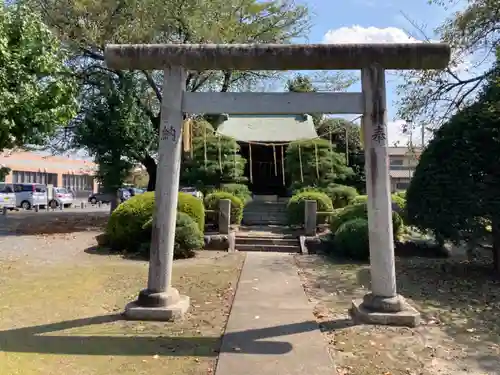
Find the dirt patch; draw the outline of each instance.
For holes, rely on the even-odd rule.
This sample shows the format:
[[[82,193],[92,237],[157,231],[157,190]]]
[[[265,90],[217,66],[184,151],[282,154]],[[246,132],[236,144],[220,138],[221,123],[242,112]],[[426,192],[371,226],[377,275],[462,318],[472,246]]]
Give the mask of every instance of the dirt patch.
[[[335,360],[339,374],[373,375],[388,374],[420,374],[424,375],[447,374],[500,374],[500,326],[497,321],[500,308],[500,282],[491,276],[491,260],[486,259],[470,264],[457,260],[411,258],[407,259],[397,259],[397,279],[399,292],[423,314],[423,324],[415,329],[380,326],[352,325],[347,313],[353,299],[360,298],[368,291],[370,282],[369,266],[361,264],[346,264],[318,256],[296,256],[306,293],[312,301],[316,303],[315,314],[328,341],[329,348]]]
[[[34,251],[23,249],[23,256],[3,256],[0,265],[0,375],[40,375],[62,373],[70,375],[105,374],[163,374],[184,375],[213,373],[214,365],[220,346],[220,340],[228,315],[244,256],[238,253],[201,253],[199,259],[182,260],[174,264],[174,286],[191,297],[191,308],[184,320],[173,323],[133,322],[123,320],[120,314],[125,304],[135,298],[139,290],[146,286],[147,262],[126,260],[118,256],[104,256],[88,254],[84,250],[95,234],[79,233],[74,240],[58,234],[45,245],[39,237],[31,236],[17,238],[32,241]],[[50,263],[42,260],[38,253],[48,252],[47,248],[55,248],[54,241],[58,244],[57,249],[72,255],[56,262],[57,256]],[[0,244],[0,254],[4,250],[5,242]]]
[[[34,212],[30,211],[26,212],[22,211],[9,213],[6,217],[0,216],[0,224],[4,235],[33,235],[82,232],[93,230],[101,230],[107,223],[109,216],[109,212],[101,210],[99,211],[81,211],[73,209],[69,209],[65,211],[46,211]]]

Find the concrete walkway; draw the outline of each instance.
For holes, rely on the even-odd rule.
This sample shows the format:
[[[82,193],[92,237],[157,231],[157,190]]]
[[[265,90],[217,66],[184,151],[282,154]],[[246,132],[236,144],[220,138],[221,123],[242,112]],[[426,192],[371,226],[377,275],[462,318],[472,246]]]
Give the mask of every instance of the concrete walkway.
[[[312,312],[313,308],[305,294],[292,255],[279,253],[256,253],[247,254],[223,341],[220,356],[215,375],[312,375],[335,374],[333,363],[327,351],[325,339],[319,329]]]

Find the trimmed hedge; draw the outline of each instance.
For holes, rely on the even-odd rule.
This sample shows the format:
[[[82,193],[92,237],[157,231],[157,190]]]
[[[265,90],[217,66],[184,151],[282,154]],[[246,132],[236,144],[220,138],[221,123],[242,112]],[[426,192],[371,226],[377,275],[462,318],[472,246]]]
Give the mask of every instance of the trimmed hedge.
[[[174,259],[180,259],[193,257],[195,255],[194,251],[204,248],[204,241],[203,232],[201,232],[198,225],[193,218],[187,214],[182,212],[178,212],[176,219],[175,241],[174,248]],[[140,254],[145,257],[149,257],[150,245],[152,229],[152,218],[143,225],[142,229],[143,233],[141,237],[145,239],[141,244],[139,248]]]
[[[335,184],[330,186],[326,188],[324,192],[332,199],[334,209],[335,208],[342,208],[352,203],[353,203],[354,199],[359,195],[356,189],[350,186],[343,185],[339,185]]]
[[[144,235],[143,226],[152,219],[155,203],[154,192],[146,192],[146,193],[134,196],[120,205],[110,216],[106,229],[106,236],[111,247],[116,250],[120,250],[137,251],[137,247],[145,240]],[[197,224],[199,229],[203,234],[205,216],[203,202],[199,199],[187,193],[179,193],[177,211],[187,213]]]
[[[368,220],[367,207],[367,203],[360,203],[348,206],[342,209],[336,210],[334,214],[331,218],[330,225],[330,229],[332,233],[336,233],[339,228],[345,223],[352,220],[357,219],[361,219]],[[393,227],[394,238],[396,239],[399,235],[403,227],[403,221],[401,217],[398,213],[393,211],[392,215]]]
[[[205,208],[202,200],[188,193],[180,192],[178,196],[178,203],[177,208],[178,212],[182,212],[188,214],[196,223],[201,232],[204,233],[205,221]]]
[[[142,240],[142,228],[145,223],[152,218],[155,203],[154,192],[146,192],[146,193],[134,196],[117,207],[110,216],[106,229],[107,238],[112,249],[117,250],[123,250],[136,251],[138,246]]]
[[[305,220],[304,213],[306,200],[315,200],[317,203],[317,208],[318,212],[333,212],[333,204],[331,199],[326,194],[319,191],[311,190],[306,190],[298,193],[292,196],[289,201],[287,206],[288,222],[289,225],[303,225]],[[317,224],[323,224],[329,221],[329,215],[317,215]]]
[[[216,211],[219,207],[219,200],[224,199],[229,199],[231,202],[231,224],[235,224],[239,225],[241,223],[243,216],[244,202],[238,197],[231,193],[224,191],[213,191],[206,196],[204,202],[207,210],[212,210]]]
[[[333,241],[334,248],[334,252],[356,260],[365,260],[369,259],[369,241],[368,220],[361,218],[355,218],[342,224],[335,233]]]
[[[229,184],[225,184],[221,185],[220,190],[221,191],[229,192],[242,200],[244,204],[249,203],[252,199],[252,194],[247,185],[243,184],[231,183],[227,183]]]

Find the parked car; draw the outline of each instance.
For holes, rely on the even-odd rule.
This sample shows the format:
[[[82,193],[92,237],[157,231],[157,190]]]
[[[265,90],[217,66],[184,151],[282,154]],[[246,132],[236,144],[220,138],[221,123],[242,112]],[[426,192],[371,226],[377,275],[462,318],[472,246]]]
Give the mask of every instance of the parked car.
[[[178,190],[181,192],[187,193],[192,195],[200,199],[203,199],[203,193],[195,188],[196,187],[182,187]]]
[[[6,208],[10,210],[12,210],[16,208],[16,196],[14,192],[14,188],[12,184],[2,183],[0,183],[0,209]]]
[[[54,187],[53,190],[52,198],[49,202],[49,207],[54,208],[56,208],[62,205],[64,207],[70,207],[73,203],[73,194],[66,189],[67,188],[62,188]]]
[[[140,195],[138,194],[142,194],[146,191],[145,190],[138,188],[132,187],[128,187],[127,189],[129,192],[131,196]]]
[[[92,204],[97,204],[98,202],[105,203],[109,203],[115,199],[115,197],[114,193],[99,192],[94,194],[90,195],[88,199],[88,202]],[[121,202],[123,202],[130,198],[131,195],[127,188],[120,188],[119,190],[120,198]]]
[[[28,210],[34,206],[38,206],[40,208],[44,208],[47,204],[47,189],[46,185],[29,183],[24,183],[20,184],[14,184],[14,190],[16,198],[16,206]]]

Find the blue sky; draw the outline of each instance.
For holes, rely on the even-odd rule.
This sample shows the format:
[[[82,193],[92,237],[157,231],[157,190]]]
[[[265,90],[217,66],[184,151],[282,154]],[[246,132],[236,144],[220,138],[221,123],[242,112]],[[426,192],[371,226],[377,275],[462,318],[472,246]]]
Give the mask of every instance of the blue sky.
[[[354,0],[341,1],[331,0],[305,0],[301,2],[308,5],[312,14],[312,27],[307,43],[319,43],[326,42],[335,43],[390,42],[404,42],[409,40],[410,34],[420,39],[419,33],[404,16],[405,15],[420,26],[424,28],[428,37],[432,38],[434,28],[441,24],[450,13],[443,8],[435,5],[429,5],[427,0]],[[408,137],[401,134],[401,127],[402,121],[396,118],[397,107],[395,102],[397,98],[395,90],[398,80],[395,75],[389,74],[387,78],[387,96],[389,108],[388,114],[389,124],[389,144],[399,140],[402,144],[408,142]],[[361,87],[357,84],[348,90],[359,91]]]

